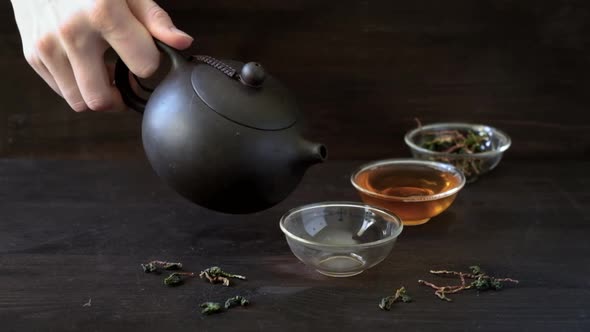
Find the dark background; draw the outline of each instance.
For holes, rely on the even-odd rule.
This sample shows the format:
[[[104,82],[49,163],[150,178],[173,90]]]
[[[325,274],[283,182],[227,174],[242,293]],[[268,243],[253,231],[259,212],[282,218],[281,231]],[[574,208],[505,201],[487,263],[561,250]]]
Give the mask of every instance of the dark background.
[[[369,1],[275,0],[175,0],[161,3],[179,26],[198,38],[190,52],[259,62],[295,91],[309,125],[307,138],[327,144],[332,162],[312,167],[295,192],[279,205],[262,213],[245,216],[221,215],[189,203],[163,184],[146,163],[140,139],[140,115],[132,113],[74,113],[29,67],[22,55],[20,40],[9,1],[0,1],[0,177],[0,319],[2,332],[23,331],[312,331],[590,331],[589,249],[590,163],[589,102],[590,82],[590,1],[389,0]],[[293,257],[277,224],[288,208],[329,200],[359,200],[349,181],[350,172],[367,159],[410,155],[402,140],[405,132],[415,126],[414,117],[425,123],[444,121],[474,121],[503,128],[514,140],[500,168],[463,189],[451,208],[421,227],[406,227],[389,260],[354,278],[334,279],[319,275]],[[435,281],[426,271],[433,268],[460,270],[477,263],[494,275],[519,278],[518,288],[483,294],[456,294],[454,303],[442,303],[415,282],[419,278]],[[227,289],[194,280],[175,290],[164,287],[159,277],[142,272],[138,264],[153,259],[181,261],[188,270],[197,271],[214,264],[250,278]],[[199,316],[197,304],[234,295],[246,295],[254,305],[214,317]],[[416,302],[396,305],[391,313],[378,310],[376,301],[401,285],[409,288]],[[38,159],[94,159],[71,161]]]
[[[403,134],[415,126],[414,117],[425,123],[443,121],[468,121],[485,123],[504,129],[514,140],[505,159],[590,159],[590,122],[588,118],[590,83],[590,6],[587,1],[497,1],[481,0],[450,1],[428,0],[401,1],[237,0],[177,0],[159,2],[171,15],[177,26],[195,36],[196,41],[189,53],[209,54],[217,57],[259,61],[273,74],[294,90],[310,126],[307,137],[328,145],[331,159],[364,159],[410,156],[403,142]],[[0,158],[144,159],[140,138],[140,116],[133,112],[111,114],[90,112],[77,115],[32,71],[22,56],[20,40],[9,1],[0,3],[0,84],[3,100],[0,110]]]

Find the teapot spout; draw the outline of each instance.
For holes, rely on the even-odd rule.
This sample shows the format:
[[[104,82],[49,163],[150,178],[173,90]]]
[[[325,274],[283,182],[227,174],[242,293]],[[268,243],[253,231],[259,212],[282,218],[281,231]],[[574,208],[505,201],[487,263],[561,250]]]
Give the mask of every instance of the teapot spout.
[[[302,140],[300,144],[300,154],[299,161],[309,166],[320,163],[324,162],[327,158],[327,148],[323,144],[313,143],[306,140]]]

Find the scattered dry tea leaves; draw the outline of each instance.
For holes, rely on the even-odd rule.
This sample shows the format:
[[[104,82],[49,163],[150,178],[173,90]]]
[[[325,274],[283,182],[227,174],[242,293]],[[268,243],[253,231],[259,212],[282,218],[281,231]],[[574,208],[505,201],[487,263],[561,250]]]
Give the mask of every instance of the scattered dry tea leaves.
[[[210,314],[222,312],[224,310],[223,306],[219,303],[215,302],[205,302],[200,305],[201,308],[203,308],[201,311],[202,314],[210,315]]]
[[[510,282],[518,285],[519,281],[511,278],[499,278],[487,275],[479,266],[475,265],[470,267],[471,272],[461,272],[445,270],[431,270],[430,273],[432,274],[444,276],[454,276],[459,278],[461,283],[460,285],[455,285],[439,286],[433,283],[423,280],[418,280],[419,283],[432,288],[435,289],[434,294],[440,299],[446,301],[453,301],[446,294],[452,294],[471,289],[475,289],[479,291],[492,290],[499,290],[503,288],[503,283]],[[466,279],[471,279],[472,281],[468,284],[466,283]]]
[[[201,279],[205,278],[211,283],[215,283],[222,282],[224,286],[229,286],[230,282],[229,278],[235,278],[239,279],[246,280],[246,277],[244,276],[228,273],[224,271],[220,268],[216,266],[214,266],[204,270],[200,272],[199,276]]]
[[[204,270],[199,273],[178,271],[170,274],[163,281],[166,286],[174,287],[183,284],[185,279],[199,276],[202,279],[206,279],[211,283],[222,282],[224,286],[229,286],[229,278],[233,278],[246,280],[245,276],[228,273],[224,271],[219,267],[214,266]],[[223,304],[215,302],[205,302],[200,305],[202,314],[208,315],[225,311],[237,306],[246,306],[250,304],[249,300],[242,296],[238,295],[227,299]],[[160,274],[162,270],[181,270],[183,264],[163,261],[155,260],[141,265],[144,272]]]
[[[228,309],[239,305],[240,306],[245,306],[249,305],[249,301],[244,297],[238,295],[228,299],[225,302],[225,308]]]
[[[408,295],[406,289],[402,286],[401,288],[397,289],[394,295],[389,296],[382,298],[379,304],[379,308],[389,311],[394,303],[400,301],[406,303],[411,302],[412,298]]]
[[[145,264],[140,264],[144,271],[144,272],[149,273],[159,273],[161,269],[166,270],[178,270],[182,269],[182,264],[180,263],[169,262],[163,261],[155,260]]]
[[[231,308],[238,306],[247,306],[250,302],[245,297],[237,295],[226,300],[224,306],[220,303],[216,302],[206,302],[201,304],[200,307],[203,308],[200,313],[208,315],[214,313],[218,313],[229,310]]]

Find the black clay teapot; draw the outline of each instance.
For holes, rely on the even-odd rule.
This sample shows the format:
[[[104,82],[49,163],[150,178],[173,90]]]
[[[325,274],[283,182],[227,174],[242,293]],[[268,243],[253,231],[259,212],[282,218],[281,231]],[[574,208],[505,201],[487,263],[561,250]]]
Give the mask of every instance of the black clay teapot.
[[[282,201],[295,189],[308,167],[325,160],[327,152],[323,145],[311,143],[301,137],[298,131],[298,110],[290,92],[276,79],[267,73],[260,64],[251,62],[246,64],[236,61],[221,61],[208,56],[186,56],[157,40],[156,45],[171,58],[171,70],[152,93],[147,101],[136,94],[131,87],[128,68],[119,58],[116,66],[115,82],[128,106],[143,113],[142,128],[143,146],[150,164],[158,175],[178,193],[194,203],[214,211],[235,214],[252,213],[266,209]]]

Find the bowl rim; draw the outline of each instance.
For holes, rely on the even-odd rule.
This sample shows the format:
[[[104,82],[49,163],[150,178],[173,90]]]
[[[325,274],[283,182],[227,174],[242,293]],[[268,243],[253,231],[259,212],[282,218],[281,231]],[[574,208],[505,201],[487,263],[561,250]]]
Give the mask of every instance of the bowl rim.
[[[400,217],[390,211],[385,210],[374,206],[363,203],[350,201],[324,201],[320,202],[307,204],[291,209],[284,213],[280,220],[279,225],[281,230],[286,236],[303,244],[310,246],[322,248],[344,248],[348,247],[353,248],[368,248],[380,246],[396,239],[401,234],[404,227],[403,223]],[[327,206],[348,207],[368,209],[385,215],[393,219],[398,227],[397,229],[386,237],[375,241],[352,245],[342,245],[328,244],[307,240],[293,234],[284,225],[288,217],[298,212]]]
[[[511,137],[505,132],[495,127],[478,123],[456,122],[439,122],[437,123],[433,123],[415,128],[407,132],[404,136],[405,143],[411,148],[417,151],[437,156],[441,156],[453,158],[459,158],[467,156],[475,156],[486,157],[498,155],[508,150],[512,143]],[[434,130],[439,129],[442,127],[450,127],[466,129],[465,128],[480,130],[489,131],[500,136],[505,139],[506,142],[497,148],[491,151],[480,152],[471,154],[465,154],[451,153],[435,151],[421,147],[414,143],[413,138],[415,135],[425,130]]]
[[[466,178],[463,172],[458,168],[451,164],[435,161],[423,160],[412,158],[393,158],[374,161],[364,164],[357,168],[350,176],[350,180],[355,189],[367,195],[384,199],[405,202],[415,202],[432,201],[447,197],[457,193],[466,185]],[[382,194],[372,191],[366,189],[357,184],[355,179],[358,174],[370,168],[374,168],[386,165],[393,165],[391,164],[414,165],[421,165],[447,171],[454,173],[459,177],[460,181],[458,185],[450,189],[433,195],[423,196],[395,196]]]

